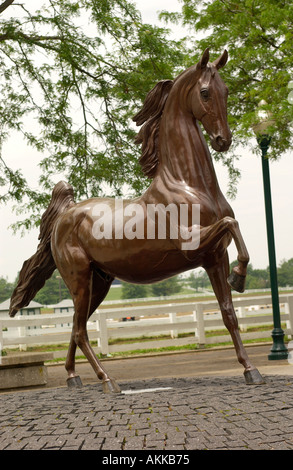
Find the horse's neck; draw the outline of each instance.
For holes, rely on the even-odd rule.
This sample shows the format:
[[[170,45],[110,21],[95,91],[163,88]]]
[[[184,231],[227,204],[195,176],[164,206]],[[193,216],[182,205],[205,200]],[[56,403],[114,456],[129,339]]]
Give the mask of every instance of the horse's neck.
[[[172,179],[185,184],[192,188],[205,191],[210,190],[213,192],[218,189],[217,179],[209,150],[199,125],[192,115],[177,112],[168,118],[167,115],[162,122],[160,132],[160,171]]]

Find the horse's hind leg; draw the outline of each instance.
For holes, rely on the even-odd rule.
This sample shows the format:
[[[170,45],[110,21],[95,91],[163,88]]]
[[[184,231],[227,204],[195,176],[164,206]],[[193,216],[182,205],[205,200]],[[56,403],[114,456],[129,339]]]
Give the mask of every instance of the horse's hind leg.
[[[69,349],[65,367],[68,373],[68,386],[80,386],[81,382],[75,372],[75,357],[76,347],[78,346],[86,357],[99,379],[103,381],[103,389],[105,393],[113,392],[117,393],[121,391],[114,380],[110,378],[98,359],[95,354],[89,342],[86,325],[89,317],[95,310],[105,297],[108,291],[113,279],[104,279],[100,277],[90,268],[89,263],[83,269],[79,269],[76,273],[71,272],[71,280],[66,279],[74,301],[75,312],[73,322],[73,327]]]
[[[77,345],[76,345],[74,332],[72,329],[72,332],[66,360],[65,364],[65,368],[67,372],[68,376],[67,380],[67,384],[69,388],[77,387],[81,387],[82,383],[80,377],[76,374],[75,367],[75,359],[76,349]],[[73,325],[74,323],[74,317],[73,319]]]
[[[75,357],[77,345],[75,339],[76,333],[75,329],[76,321],[74,315],[73,320],[73,327],[69,346],[65,365],[68,375],[67,383],[69,387],[77,387],[82,385],[80,378],[76,373],[75,368]],[[97,308],[104,299],[108,292],[112,282],[112,280],[101,282],[101,278],[97,279],[97,275],[95,271],[91,274],[92,278],[92,284],[90,304],[88,316],[87,320],[91,315]]]
[[[238,326],[238,321],[233,306],[231,292],[229,285],[227,283],[227,276],[229,272],[229,267],[228,256],[226,255],[222,260],[213,266],[205,268],[208,274],[220,307],[224,323],[227,328],[228,329],[234,344],[238,360],[243,366],[245,379],[247,384],[260,384],[265,383],[260,373],[250,361],[241,339]]]

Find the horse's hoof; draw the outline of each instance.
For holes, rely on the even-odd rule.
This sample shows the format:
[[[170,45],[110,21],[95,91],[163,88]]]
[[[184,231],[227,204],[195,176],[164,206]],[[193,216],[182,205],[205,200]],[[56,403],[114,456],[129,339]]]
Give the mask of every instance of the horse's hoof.
[[[244,372],[245,380],[247,385],[259,385],[267,383],[265,381],[257,369],[251,369],[253,370],[248,370]]]
[[[103,381],[102,385],[103,389],[103,392],[107,394],[120,393],[121,393],[121,391],[115,380],[111,379],[106,379],[108,380]]]
[[[67,380],[67,384],[68,388],[81,388],[83,385],[81,380],[79,376],[75,376],[73,377],[69,377]]]
[[[246,276],[241,275],[237,273],[234,271],[233,270],[227,279],[227,280],[230,286],[236,291],[240,293],[243,293],[245,289],[245,282]]]

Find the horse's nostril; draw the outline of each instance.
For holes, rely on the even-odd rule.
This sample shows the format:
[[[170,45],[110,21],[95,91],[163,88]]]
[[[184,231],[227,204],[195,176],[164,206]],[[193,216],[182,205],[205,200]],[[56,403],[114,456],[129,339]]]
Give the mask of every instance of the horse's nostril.
[[[229,147],[231,143],[231,140],[228,136],[227,139],[223,138],[221,135],[217,135],[213,137],[212,137],[211,141],[213,149],[219,152],[226,151]]]
[[[221,136],[217,136],[216,138],[216,142],[219,147],[221,148],[225,146],[226,142],[226,140],[224,140]]]

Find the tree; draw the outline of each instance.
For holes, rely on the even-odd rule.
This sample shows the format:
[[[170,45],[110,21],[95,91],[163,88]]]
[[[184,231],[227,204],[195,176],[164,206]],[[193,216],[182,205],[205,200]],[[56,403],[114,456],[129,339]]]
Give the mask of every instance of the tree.
[[[265,289],[270,287],[270,279],[269,268],[263,269],[254,269],[252,264],[250,262],[247,267],[246,285],[246,289]],[[234,259],[234,261],[230,263],[230,270],[231,272],[232,268],[238,265],[238,261]]]
[[[293,58],[292,51],[293,29],[293,3],[285,0],[204,0],[182,0],[183,6],[180,14],[164,12],[160,16],[169,22],[179,22],[189,28],[192,50],[197,53],[202,52],[206,47],[210,47],[211,54],[216,56],[226,48],[229,53],[229,61],[221,74],[229,89],[230,95],[228,103],[229,113],[229,121],[233,136],[233,145],[229,155],[214,154],[215,158],[223,160],[230,170],[232,183],[239,175],[236,170],[233,181],[233,160],[236,156],[236,147],[240,145],[247,145],[252,136],[252,151],[260,152],[252,129],[257,120],[256,113],[259,104],[263,99],[267,104],[263,107],[274,115],[275,124],[268,129],[268,133],[274,136],[271,142],[269,154],[270,158],[277,158],[291,147],[293,142],[292,136],[293,107],[288,100],[293,73]]]
[[[251,271],[247,273],[246,284],[246,289],[266,289],[270,287],[270,277],[269,270],[268,268],[266,269],[251,269]]]
[[[122,283],[122,299],[131,299],[142,298],[147,297],[148,293],[148,290],[146,285],[138,284],[134,284],[123,282]]]
[[[132,2],[125,0],[43,0],[36,11],[28,2],[15,3],[11,0],[7,0],[0,5],[0,65],[1,69],[0,92],[1,96],[0,113],[0,185],[4,188],[0,200],[5,203],[10,200],[17,202],[18,210],[28,213],[27,218],[14,226],[29,228],[39,223],[40,215],[47,204],[57,175],[73,185],[77,200],[94,196],[111,195],[121,196],[122,187],[127,183],[129,192],[134,195],[146,187],[147,183],[138,164],[139,150],[134,143],[135,130],[131,119],[141,107],[147,93],[158,81],[174,77],[185,65],[185,55],[181,41],[170,41],[166,29],[142,23],[141,16]],[[5,144],[13,132],[40,153],[40,184],[37,190],[30,188],[21,169],[13,169],[5,154]]]
[[[279,286],[284,287],[289,286],[293,286],[293,258],[292,258],[287,261],[286,260],[282,260],[278,269],[278,282]]]
[[[0,277],[0,302],[2,302],[10,298],[14,288],[14,284],[9,282],[8,281],[8,280],[3,277]]]
[[[187,282],[189,286],[197,291],[200,289],[207,289],[211,290],[212,288],[209,278],[206,272],[207,271],[200,271],[196,273],[192,272],[188,278],[187,277]]]
[[[72,298],[65,284],[58,271],[56,269],[51,278],[47,280],[44,286],[37,294],[34,300],[44,305],[50,305],[58,303],[62,300]]]
[[[179,276],[175,276],[170,278],[151,285],[151,289],[154,296],[170,296],[175,294],[181,291],[182,287],[178,277]]]

